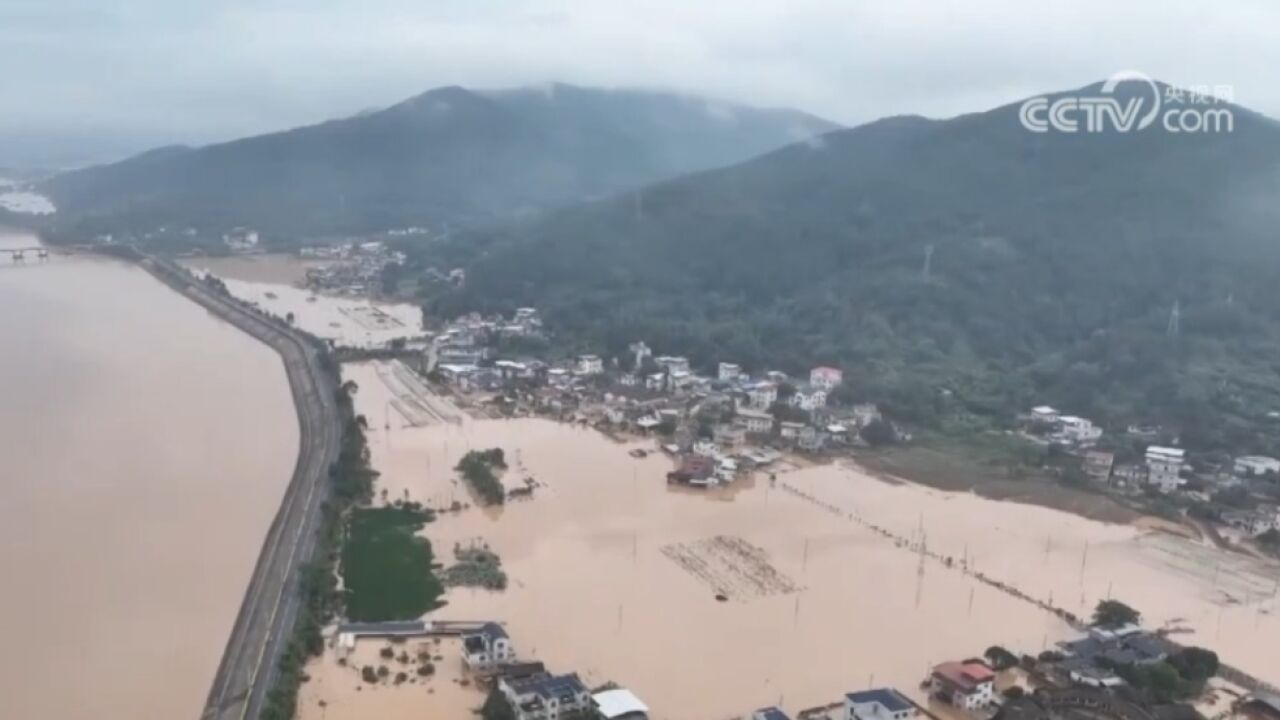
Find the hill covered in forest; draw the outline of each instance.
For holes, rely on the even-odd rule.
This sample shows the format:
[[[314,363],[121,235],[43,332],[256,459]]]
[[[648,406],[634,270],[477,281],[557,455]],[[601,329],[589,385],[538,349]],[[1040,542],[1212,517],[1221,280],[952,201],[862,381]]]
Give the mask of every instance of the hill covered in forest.
[[[795,111],[758,109],[672,93],[594,89],[558,84],[534,89],[475,91],[457,87],[438,88],[385,109],[306,127],[197,148],[178,146],[157,149],[120,162],[57,175],[39,186],[58,206],[56,233],[71,236],[108,233],[135,238],[164,226],[190,228],[212,237],[239,225],[256,229],[269,238],[366,232],[408,227],[454,227],[522,216],[694,171],[731,164],[832,129],[832,123]]]
[[[1019,124],[1017,104],[945,120],[900,116],[832,133],[729,168],[696,174],[562,211],[541,220],[457,239],[419,262],[462,263],[469,267],[465,288],[433,291],[430,303],[440,313],[537,305],[563,335],[621,356],[627,344],[642,338],[658,351],[684,353],[705,365],[721,359],[794,371],[820,363],[842,365],[853,396],[885,403],[897,416],[944,429],[981,428],[1037,403],[1049,403],[1115,427],[1146,422],[1176,428],[1190,445],[1280,450],[1266,426],[1280,399],[1280,125],[1237,107],[1232,132],[1174,135],[1156,127],[1133,133],[1032,133]]]

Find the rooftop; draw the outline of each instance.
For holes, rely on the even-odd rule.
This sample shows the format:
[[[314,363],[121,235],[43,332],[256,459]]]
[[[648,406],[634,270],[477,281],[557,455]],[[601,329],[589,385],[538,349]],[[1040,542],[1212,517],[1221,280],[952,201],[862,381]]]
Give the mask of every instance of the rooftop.
[[[943,679],[961,689],[967,691],[974,691],[979,685],[994,680],[994,673],[991,668],[982,663],[972,662],[965,663],[959,662],[948,662],[934,667],[933,675]]]
[[[912,704],[907,699],[895,690],[888,688],[879,688],[857,692],[847,693],[845,697],[853,704],[878,703],[890,712],[897,712],[912,709]]]
[[[640,699],[629,690],[622,688],[609,690],[595,693],[592,698],[600,714],[607,720],[611,720],[625,716],[638,714],[647,715],[649,709]]]
[[[518,696],[535,695],[543,699],[558,698],[584,693],[588,690],[575,673],[563,675],[545,675],[514,679],[503,679],[507,686]]]
[[[767,707],[756,711],[753,715],[761,720],[791,720],[783,711],[776,707]]]

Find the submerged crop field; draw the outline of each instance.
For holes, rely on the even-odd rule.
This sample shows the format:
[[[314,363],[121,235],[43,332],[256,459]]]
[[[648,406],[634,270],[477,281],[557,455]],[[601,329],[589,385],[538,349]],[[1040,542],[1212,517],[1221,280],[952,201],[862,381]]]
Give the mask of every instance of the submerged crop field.
[[[413,619],[436,607],[444,588],[432,571],[432,550],[429,541],[415,534],[431,519],[430,514],[415,507],[358,508],[352,512],[342,556],[342,572],[345,584],[347,616],[350,620],[370,622]]]

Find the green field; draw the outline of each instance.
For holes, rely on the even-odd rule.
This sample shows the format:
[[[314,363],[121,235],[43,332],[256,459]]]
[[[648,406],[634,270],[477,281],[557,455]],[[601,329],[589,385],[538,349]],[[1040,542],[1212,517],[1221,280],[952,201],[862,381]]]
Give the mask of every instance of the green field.
[[[346,614],[349,620],[370,622],[415,619],[436,606],[443,587],[432,571],[432,551],[429,541],[415,535],[430,518],[419,509],[388,507],[354,509],[350,517],[342,557],[342,572],[345,588]]]

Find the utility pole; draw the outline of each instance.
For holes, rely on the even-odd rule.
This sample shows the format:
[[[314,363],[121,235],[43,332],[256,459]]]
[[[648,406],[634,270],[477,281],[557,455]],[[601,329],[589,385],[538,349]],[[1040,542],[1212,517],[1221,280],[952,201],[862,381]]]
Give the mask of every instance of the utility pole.
[[[934,244],[929,244],[925,246],[925,252],[922,270],[922,280],[926,283],[930,281],[931,273],[931,260],[934,249]]]
[[[1179,334],[1180,330],[1180,304],[1178,300],[1175,300],[1172,307],[1167,327],[1167,336],[1176,338]]]

